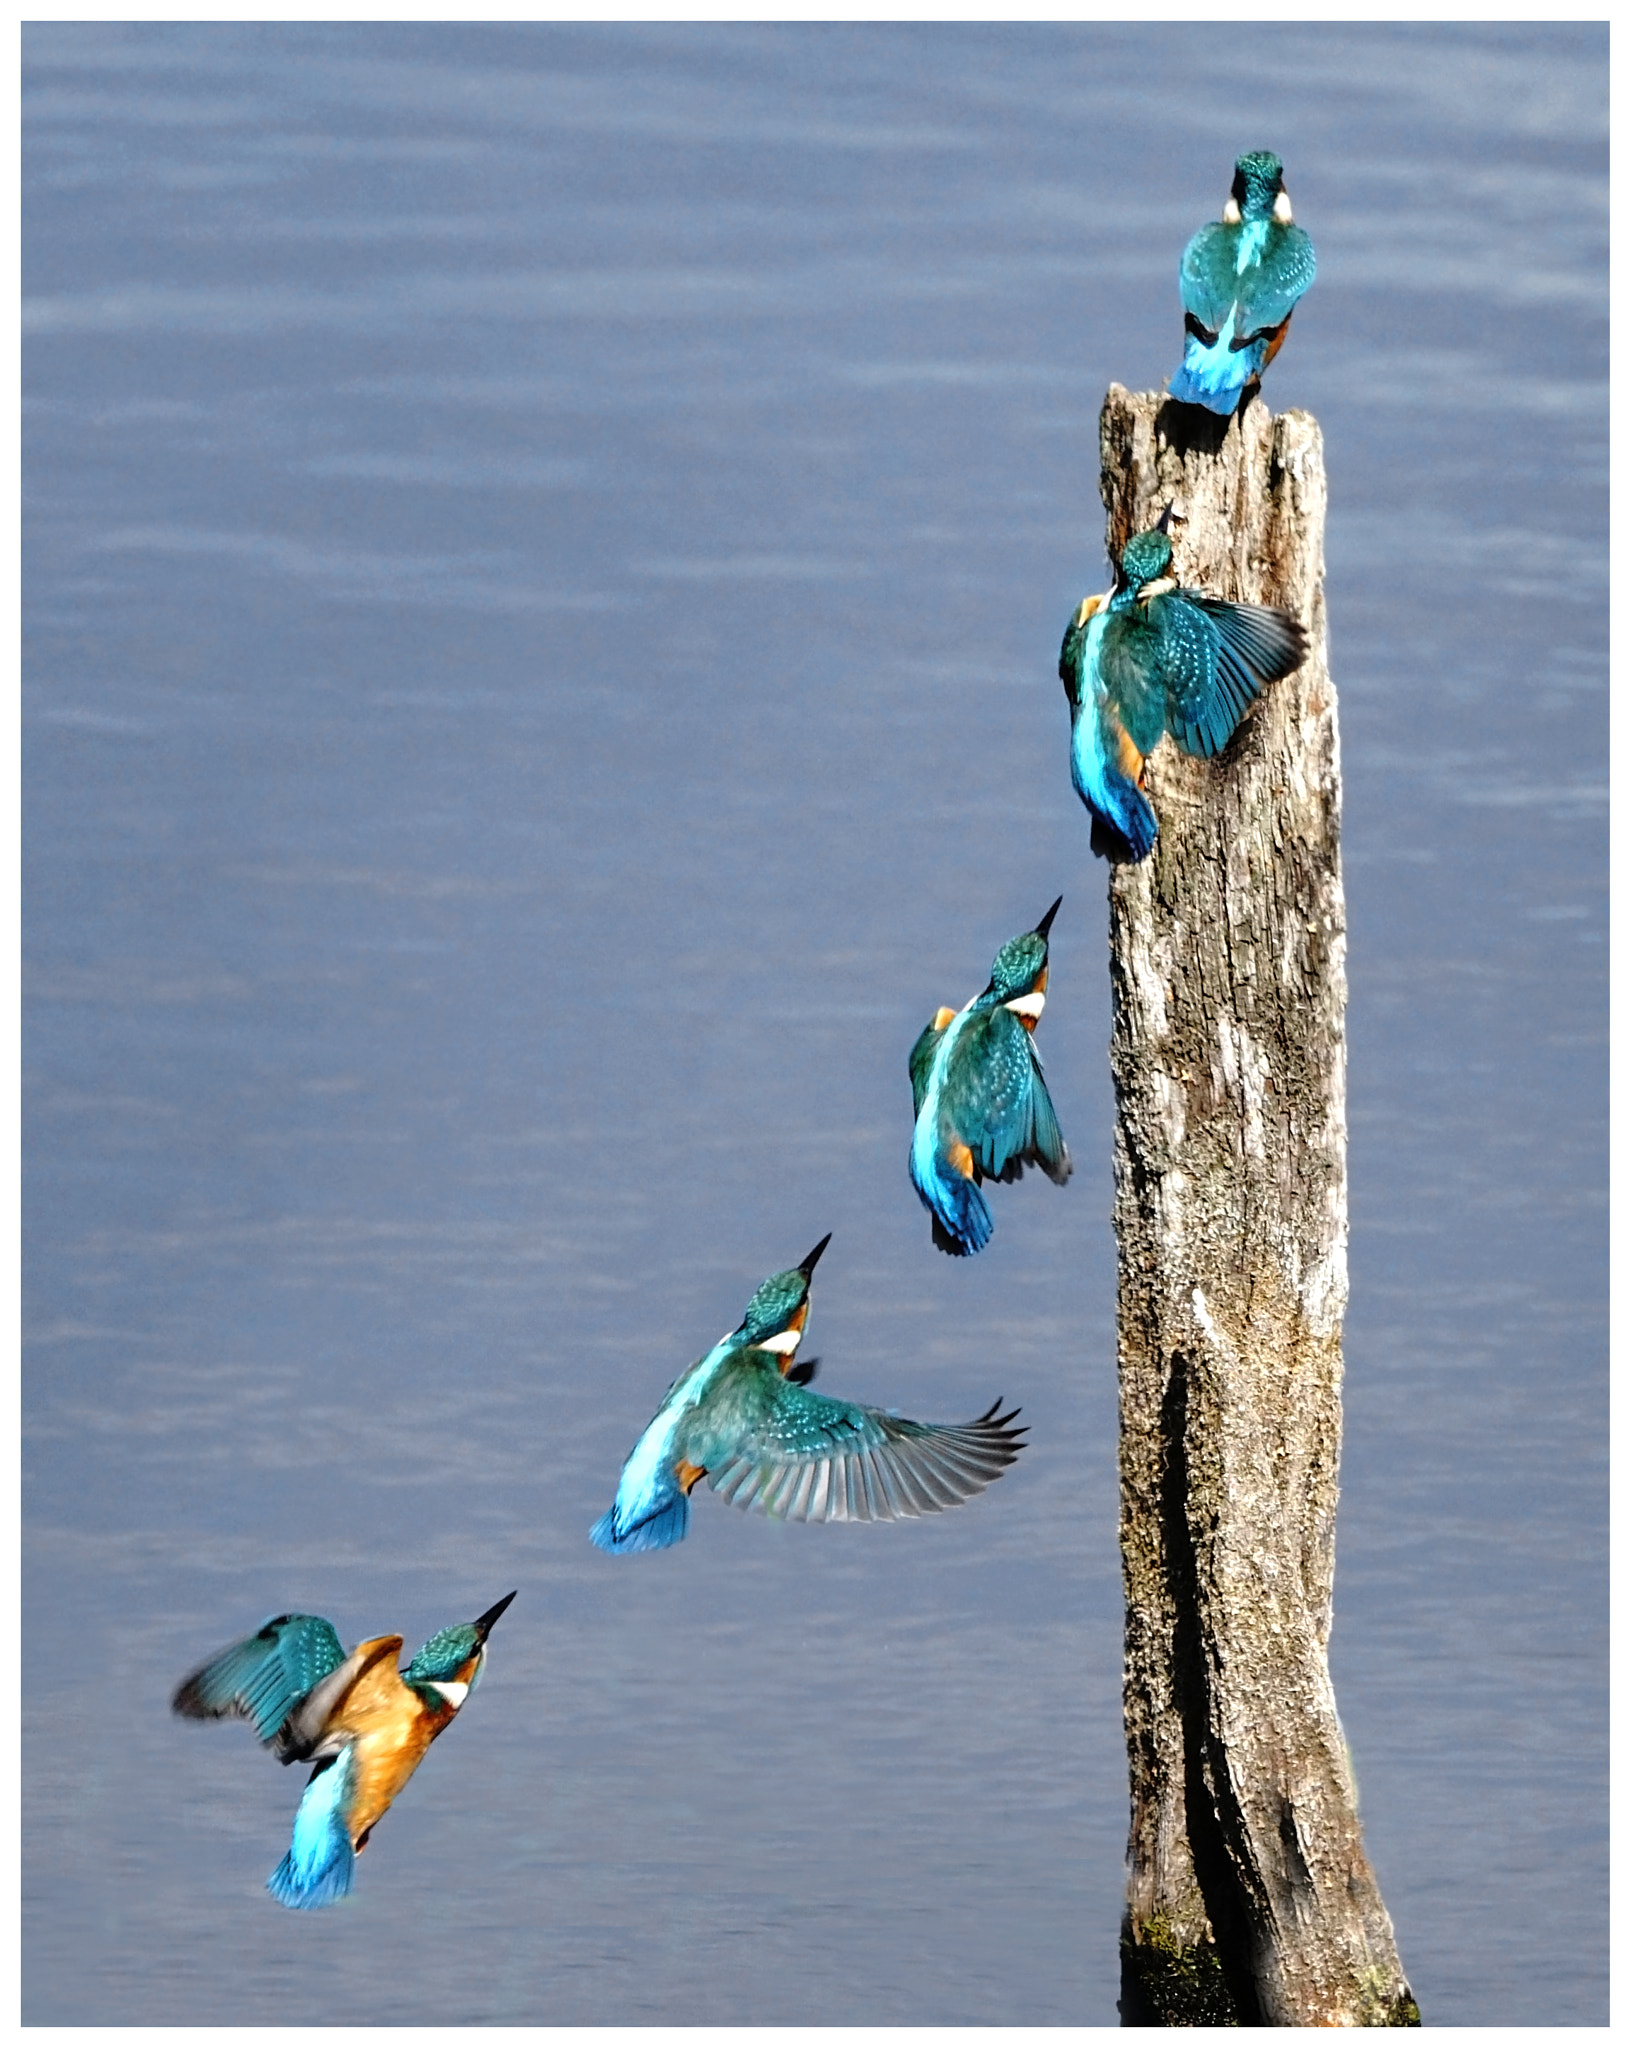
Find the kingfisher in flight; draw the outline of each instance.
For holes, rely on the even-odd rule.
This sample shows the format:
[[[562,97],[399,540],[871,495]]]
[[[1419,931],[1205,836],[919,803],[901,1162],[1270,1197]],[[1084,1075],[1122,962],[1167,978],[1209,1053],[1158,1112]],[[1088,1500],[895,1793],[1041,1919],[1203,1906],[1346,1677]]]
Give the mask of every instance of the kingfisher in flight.
[[[894,1520],[938,1512],[980,1492],[1017,1458],[1026,1430],[1012,1427],[1018,1408],[999,1414],[1000,1401],[967,1425],[924,1425],[881,1409],[829,1398],[810,1389],[818,1360],[796,1361],[808,1315],[810,1280],[831,1233],[796,1267],[767,1278],[751,1298],[742,1322],[676,1380],[624,1464],[613,1505],[589,1532],[595,1546],[619,1554],[664,1548],[682,1541],[687,1531],[690,1493],[701,1478],[725,1500],[779,1519],[814,1522]]]
[[[1189,241],[1181,258],[1179,280],[1185,319],[1185,357],[1167,387],[1172,398],[1227,416],[1234,411],[1245,389],[1256,385],[1283,343],[1294,307],[1315,279],[1316,255],[1309,236],[1295,224],[1279,158],[1266,150],[1241,156],[1221,220],[1201,227]]]
[[[933,1243],[955,1257],[976,1254],[989,1241],[994,1224],[980,1182],[1016,1180],[1027,1164],[1039,1165],[1054,1183],[1062,1186],[1072,1171],[1032,1037],[1044,1006],[1048,974],[1048,934],[1062,896],[1032,931],[1008,941],[997,953],[987,986],[959,1012],[942,1006],[917,1040],[908,1059],[916,1117],[908,1170],[930,1216]]]
[[[1305,660],[1309,643],[1302,627],[1282,609],[1224,601],[1179,585],[1171,571],[1170,506],[1157,527],[1133,536],[1124,548],[1114,589],[1082,600],[1063,639],[1059,669],[1071,712],[1071,765],[1074,787],[1094,819],[1093,849],[1141,862],[1156,844],[1157,820],[1145,793],[1145,764],[1165,730],[1187,754],[1210,759],[1222,749],[1260,687],[1294,671]]]
[[[196,1719],[242,1718],[250,1721],[260,1742],[285,1763],[311,1761],[315,1766],[296,1813],[289,1851],[266,1882],[277,1901],[297,1910],[326,1906],[351,1892],[355,1859],[438,1735],[449,1725],[479,1681],[489,1632],[516,1595],[512,1592],[470,1624],[443,1629],[423,1645],[404,1671],[397,1665],[404,1638],[393,1634],[363,1641],[347,1655],[331,1622],[305,1613],[279,1615],[184,1680],[172,1699],[174,1713]]]

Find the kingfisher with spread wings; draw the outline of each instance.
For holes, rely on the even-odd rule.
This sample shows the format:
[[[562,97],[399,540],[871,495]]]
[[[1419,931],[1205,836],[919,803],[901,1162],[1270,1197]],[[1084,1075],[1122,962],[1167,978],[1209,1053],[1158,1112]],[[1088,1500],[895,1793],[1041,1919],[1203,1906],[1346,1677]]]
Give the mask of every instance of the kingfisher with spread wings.
[[[829,1233],[796,1268],[773,1275],[754,1292],[742,1322],[676,1380],[624,1464],[613,1505],[589,1532],[596,1547],[618,1554],[666,1548],[687,1534],[690,1494],[700,1479],[727,1501],[781,1519],[816,1522],[894,1520],[938,1512],[981,1491],[1016,1459],[1026,1431],[1012,1427],[1017,1408],[1001,1415],[999,1403],[968,1425],[923,1425],[885,1410],[830,1398],[810,1389],[817,1361],[797,1362],[796,1355],[807,1320],[811,1274],[830,1238]]]
[[[180,1684],[171,1702],[177,1715],[199,1719],[244,1718],[283,1764],[310,1760],[315,1766],[295,1817],[290,1848],[266,1886],[283,1905],[301,1910],[325,1906],[351,1892],[354,1861],[435,1740],[455,1717],[480,1679],[490,1630],[516,1595],[512,1592],[470,1624],[443,1629],[422,1646],[405,1670],[398,1669],[403,1637],[389,1634],[362,1642],[347,1655],[332,1624],[322,1616],[284,1613],[224,1652]]]
[[[1170,506],[1157,527],[1131,537],[1123,550],[1117,582],[1111,592],[1083,599],[1065,633],[1058,667],[1070,707],[1072,783],[1097,824],[1112,835],[1107,850],[1095,833],[1095,848],[1141,862],[1155,846],[1158,820],[1145,792],[1145,762],[1167,731],[1185,753],[1210,759],[1222,750],[1259,689],[1300,667],[1308,652],[1307,634],[1291,616],[1278,608],[1231,602],[1180,586],[1172,572],[1173,549],[1166,528]]]

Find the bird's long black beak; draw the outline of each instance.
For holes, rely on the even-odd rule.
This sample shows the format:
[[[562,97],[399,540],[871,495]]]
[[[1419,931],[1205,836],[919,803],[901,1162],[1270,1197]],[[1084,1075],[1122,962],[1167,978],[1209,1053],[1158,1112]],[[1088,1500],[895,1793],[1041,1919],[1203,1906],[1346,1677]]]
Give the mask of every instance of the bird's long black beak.
[[[1036,935],[1046,940],[1053,920],[1062,903],[1062,894],[1056,900],[1034,930]]]
[[[1170,500],[1156,524],[1154,530],[1166,535],[1170,530],[1170,522],[1172,518],[1175,504]]]
[[[813,1249],[800,1264],[796,1270],[808,1281],[811,1277],[815,1267],[825,1249],[832,1239],[830,1231]]]
[[[478,1641],[484,1643],[492,1627],[516,1597],[514,1590],[502,1599],[478,1618],[473,1625],[478,1637]]]

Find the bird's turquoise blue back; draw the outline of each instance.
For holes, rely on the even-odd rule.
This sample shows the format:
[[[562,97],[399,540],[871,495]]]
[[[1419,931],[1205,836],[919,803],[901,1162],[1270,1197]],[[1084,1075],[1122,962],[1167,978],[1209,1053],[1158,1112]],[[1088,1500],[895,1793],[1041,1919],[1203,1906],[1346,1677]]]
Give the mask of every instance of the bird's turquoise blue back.
[[[723,1364],[715,1380],[712,1398],[687,1438],[686,1455],[691,1462],[713,1470],[724,1464],[744,1439],[753,1438],[768,1456],[794,1458],[827,1442],[830,1430],[864,1429],[864,1410],[786,1380],[774,1355],[750,1347],[733,1353]]]

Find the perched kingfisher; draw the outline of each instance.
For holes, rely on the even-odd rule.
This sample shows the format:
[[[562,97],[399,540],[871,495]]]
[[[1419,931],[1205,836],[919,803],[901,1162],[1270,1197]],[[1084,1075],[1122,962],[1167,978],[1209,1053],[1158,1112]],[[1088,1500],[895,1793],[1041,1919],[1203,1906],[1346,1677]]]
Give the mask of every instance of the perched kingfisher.
[[[1031,1035],[1044,1008],[1048,971],[1048,932],[1063,897],[1056,900],[1035,930],[1008,941],[995,956],[988,985],[959,1012],[942,1006],[917,1040],[908,1059],[916,1119],[909,1161],[910,1177],[930,1215],[933,1241],[940,1250],[961,1257],[979,1252],[989,1240],[994,1225],[979,1183],[1018,1180],[1026,1164],[1038,1164],[1055,1184],[1064,1185],[1072,1170]]]
[[[1316,255],[1308,235],[1295,225],[1278,156],[1256,150],[1240,157],[1221,221],[1202,226],[1187,244],[1180,262],[1180,293],[1185,312],[1185,358],[1167,386],[1172,398],[1227,416],[1233,412],[1245,388],[1256,383],[1283,343],[1294,307],[1315,279]]]
[[[1282,609],[1229,602],[1181,587],[1171,573],[1172,547],[1166,529],[1171,507],[1157,527],[1131,537],[1123,551],[1117,582],[1111,592],[1083,599],[1063,639],[1059,671],[1072,712],[1071,764],[1074,787],[1096,822],[1112,835],[1108,848],[1094,832],[1094,848],[1143,860],[1155,845],[1158,821],[1144,793],[1145,761],[1167,730],[1185,753],[1209,758],[1220,752],[1260,687],[1295,670],[1307,655],[1307,635]]]
[[[183,1681],[172,1699],[175,1714],[197,1719],[245,1718],[282,1763],[313,1760],[315,1767],[297,1811],[289,1851],[266,1882],[269,1892],[286,1907],[306,1909],[327,1905],[351,1892],[354,1860],[437,1736],[449,1725],[479,1680],[490,1630],[516,1595],[512,1592],[470,1624],[445,1628],[424,1644],[404,1672],[397,1668],[403,1637],[390,1634],[362,1642],[347,1656],[330,1621],[299,1613],[278,1616]]]
[[[753,1294],[741,1324],[676,1380],[624,1465],[613,1506],[589,1531],[593,1544],[617,1554],[658,1549],[680,1542],[687,1532],[690,1491],[701,1478],[724,1499],[780,1519],[817,1522],[891,1520],[938,1512],[981,1491],[1016,1459],[1026,1430],[1011,1427],[1018,1408],[999,1415],[1000,1401],[969,1425],[926,1425],[809,1390],[818,1361],[794,1362],[808,1315],[810,1278],[831,1234],[795,1268],[770,1276]]]

